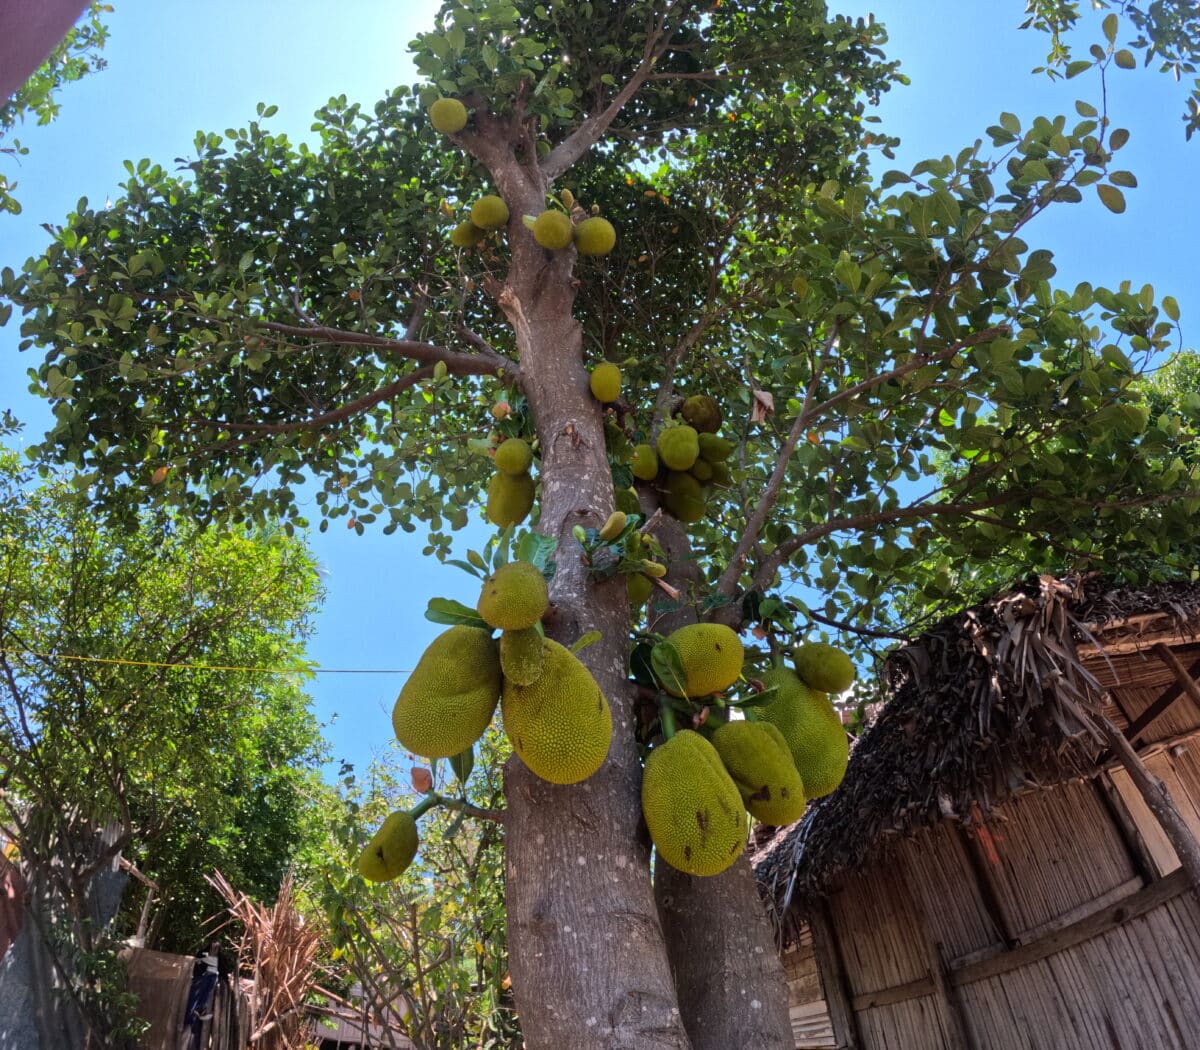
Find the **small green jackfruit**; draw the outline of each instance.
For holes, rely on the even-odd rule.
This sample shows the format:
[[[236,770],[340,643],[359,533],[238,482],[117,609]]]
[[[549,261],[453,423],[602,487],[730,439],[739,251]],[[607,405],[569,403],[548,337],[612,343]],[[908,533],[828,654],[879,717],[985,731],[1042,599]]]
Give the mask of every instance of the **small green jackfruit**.
[[[599,539],[609,541],[616,539],[626,527],[627,521],[627,515],[623,512],[618,510],[608,517],[604,525],[599,531]]]
[[[502,671],[505,680],[526,686],[534,683],[544,670],[544,649],[542,643],[543,637],[535,625],[521,630],[506,630],[501,635],[499,652]]]
[[[542,674],[528,687],[508,680],[504,684],[501,705],[505,732],[516,753],[530,770],[543,779],[556,784],[571,784],[584,780],[598,770],[606,758],[612,738],[612,719],[608,703],[595,680],[578,658],[556,642],[544,638],[544,665]]]
[[[702,458],[698,458],[688,473],[702,483],[705,483],[712,479],[713,474],[712,465]]]
[[[509,210],[503,199],[497,195],[485,195],[474,202],[471,209],[470,220],[475,226],[483,230],[496,229],[505,226],[509,218]]]
[[[508,438],[497,447],[494,458],[494,464],[496,469],[510,475],[520,475],[528,472],[532,462],[532,452],[527,442],[520,438]]]
[[[627,589],[630,605],[636,608],[641,608],[649,598],[654,588],[652,580],[648,577],[640,573],[634,573],[627,576]]]
[[[709,462],[712,473],[710,483],[713,487],[728,487],[730,483],[731,477],[729,467],[727,463],[723,461]]]
[[[658,470],[658,456],[654,448],[648,444],[638,444],[634,450],[632,464],[632,471],[635,477],[647,481],[652,480],[656,477]]]
[[[720,427],[722,420],[722,416],[718,402],[709,395],[700,394],[691,396],[685,399],[681,408],[681,414],[686,422],[700,433],[715,433]]]
[[[502,528],[521,523],[528,515],[533,506],[535,485],[530,474],[510,475],[498,470],[493,476],[488,488],[487,503],[487,517],[492,524]]]
[[[484,583],[477,604],[477,613],[492,627],[508,631],[515,631],[533,627],[543,616],[549,604],[547,581],[541,571],[531,563],[524,561],[512,561],[498,568]]]
[[[475,246],[485,237],[485,231],[479,228],[469,221],[460,222],[452,231],[450,237],[451,242],[455,247],[466,248]]]
[[[573,228],[569,216],[563,212],[555,210],[548,210],[541,213],[534,222],[532,230],[535,241],[542,247],[554,251],[565,249],[572,243]]]
[[[410,865],[418,850],[419,840],[416,822],[408,812],[398,810],[388,816],[359,857],[358,866],[360,874],[369,881],[380,882],[392,880],[402,874]]]
[[[747,828],[741,796],[711,743],[692,730],[682,730],[651,752],[645,763],[641,794],[643,814],[659,857],[676,869],[691,875],[708,876],[719,874],[733,863],[745,847]]]
[[[435,130],[446,135],[457,133],[465,127],[468,119],[468,113],[464,104],[457,99],[449,98],[439,98],[431,104],[428,110],[430,121]]]
[[[681,693],[668,689],[676,695],[685,695],[689,697],[701,697],[720,692],[730,687],[740,676],[744,660],[744,649],[736,633],[727,625],[712,623],[701,623],[684,626],[671,633],[666,639],[678,651],[685,677],[685,692]]]
[[[721,462],[727,460],[734,447],[733,443],[715,434],[707,433],[701,433],[698,437],[698,443],[699,455],[710,463]]]
[[[697,522],[703,518],[706,508],[704,493],[701,483],[687,472],[671,471],[668,476],[662,501],[665,509],[678,520],[686,524]]]
[[[615,245],[617,233],[609,221],[601,217],[594,216],[583,220],[574,230],[574,238],[577,251],[580,255],[597,257],[609,254]]]
[[[775,697],[758,709],[761,719],[777,726],[790,748],[807,797],[811,799],[822,797],[833,791],[844,777],[849,755],[848,739],[839,717],[827,694],[810,688],[788,667],[775,667],[764,673],[761,678],[767,687],[778,687]]]
[[[472,626],[453,626],[435,639],[421,657],[398,696],[392,714],[393,726],[397,740],[408,750],[429,758],[448,758],[464,750],[480,737],[491,720],[501,689],[501,672],[497,646],[489,632]]]
[[[793,662],[797,673],[803,682],[811,688],[826,693],[839,694],[849,689],[855,678],[855,668],[848,654],[834,646],[824,643],[806,643],[795,650]]]
[[[621,379],[621,373],[619,367],[611,362],[603,362],[593,369],[589,378],[589,386],[593,396],[602,403],[609,403],[614,402],[620,397]]]
[[[803,782],[795,766],[789,746],[777,727],[770,723],[739,720],[726,723],[713,733],[712,742],[729,774],[737,786],[747,810],[762,823],[780,826],[790,824],[799,819],[806,807]]]
[[[678,471],[686,471],[692,466],[699,455],[698,435],[696,430],[687,424],[667,428],[660,432],[657,443],[658,456],[668,468]]]

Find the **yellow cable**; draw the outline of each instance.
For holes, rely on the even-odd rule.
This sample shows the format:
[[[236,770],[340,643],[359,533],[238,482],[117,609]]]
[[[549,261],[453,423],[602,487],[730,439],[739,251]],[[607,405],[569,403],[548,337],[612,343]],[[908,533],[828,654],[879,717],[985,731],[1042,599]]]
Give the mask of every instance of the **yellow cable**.
[[[319,667],[277,668],[246,666],[213,665],[190,663],[177,663],[94,657],[70,654],[48,653],[22,649],[0,649],[0,654],[32,656],[45,659],[157,668],[206,670],[210,671],[245,672],[285,675],[290,674],[410,674],[412,670],[378,669],[336,669]]]

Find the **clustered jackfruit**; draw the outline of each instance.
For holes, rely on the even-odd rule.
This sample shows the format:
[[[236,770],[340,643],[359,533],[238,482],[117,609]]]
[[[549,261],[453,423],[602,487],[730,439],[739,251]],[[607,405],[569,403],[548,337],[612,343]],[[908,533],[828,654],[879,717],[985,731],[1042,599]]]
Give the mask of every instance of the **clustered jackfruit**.
[[[741,795],[712,744],[693,730],[683,730],[652,750],[645,763],[641,794],[642,808],[651,837],[660,858],[683,873],[700,876],[719,874],[731,865],[744,849],[747,831]]]
[[[419,838],[415,820],[407,811],[397,811],[388,816],[359,857],[358,866],[361,875],[370,881],[379,882],[391,880],[399,876],[408,868],[415,856],[419,845]]]
[[[808,798],[819,798],[832,792],[841,782],[848,762],[849,742],[841,721],[828,695],[805,684],[792,669],[780,666],[763,673],[762,680],[767,687],[776,687],[777,691],[773,698],[759,708],[759,718],[776,726],[790,749]]]
[[[846,691],[853,683],[856,674],[853,664],[846,652],[826,643],[806,643],[795,650],[793,660],[796,672],[806,685],[821,692],[838,694]]]
[[[636,446],[634,450],[632,464],[632,472],[636,478],[648,481],[653,481],[658,472],[658,456],[653,446],[644,443]]]
[[[549,603],[547,582],[543,574],[535,565],[525,561],[512,561],[498,568],[484,583],[477,605],[477,613],[492,627],[507,630],[521,630],[532,627],[543,617]]]
[[[740,793],[746,809],[757,819],[770,825],[787,825],[799,819],[806,806],[805,787],[793,760],[791,750],[779,729],[770,722],[731,721],[719,727],[712,737],[712,743]]]
[[[657,443],[658,457],[665,466],[675,471],[686,471],[692,467],[699,455],[698,433],[694,428],[686,424],[664,428],[659,435]]]
[[[496,469],[510,475],[518,476],[528,472],[532,463],[532,452],[527,442],[520,438],[509,438],[501,443],[496,450],[494,458],[494,464]]]
[[[678,653],[686,681],[667,685],[668,691],[677,696],[700,697],[721,692],[733,685],[741,674],[744,660],[744,650],[736,632],[724,624],[700,623],[682,627],[668,635],[666,640]]]
[[[521,523],[528,515],[533,507],[535,486],[532,477],[528,472],[517,475],[511,475],[498,470],[493,476],[488,488],[487,501],[487,517],[492,524],[502,528]]]
[[[543,642],[543,636],[535,625],[523,629],[503,631],[500,640],[500,662],[504,679],[523,686],[532,685],[543,672],[545,663]]]
[[[685,399],[680,411],[685,421],[700,433],[715,433],[720,427],[722,420],[720,408],[716,400],[708,395],[701,394],[691,396]]]

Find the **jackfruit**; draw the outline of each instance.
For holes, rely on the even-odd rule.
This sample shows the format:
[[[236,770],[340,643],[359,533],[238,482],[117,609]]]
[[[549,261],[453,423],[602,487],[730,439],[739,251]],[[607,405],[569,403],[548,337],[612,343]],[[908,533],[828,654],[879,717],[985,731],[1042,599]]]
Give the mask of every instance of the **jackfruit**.
[[[589,385],[592,395],[599,401],[603,403],[615,402],[620,397],[621,373],[619,368],[615,363],[605,362],[596,366],[589,378]]]
[[[658,435],[657,448],[659,458],[668,468],[678,471],[687,471],[699,456],[698,432],[688,424],[666,428]]]
[[[744,649],[736,633],[727,625],[712,623],[699,623],[682,627],[668,635],[666,641],[674,646],[679,655],[685,677],[684,692],[676,692],[677,683],[667,684],[667,690],[677,696],[700,697],[723,691],[733,684],[741,674],[744,658]]]
[[[601,217],[595,216],[583,220],[574,230],[574,240],[578,254],[586,256],[604,256],[610,253],[615,245],[616,237],[615,230],[609,221]]]
[[[761,676],[765,685],[779,687],[776,696],[758,709],[760,718],[777,726],[787,743],[809,799],[819,798],[832,792],[843,779],[849,755],[848,739],[837,713],[827,695],[808,686],[789,668],[779,667],[768,670]]]
[[[632,471],[635,477],[647,481],[652,480],[656,477],[658,470],[658,457],[654,448],[648,444],[638,444],[634,450],[632,464]]]
[[[501,692],[501,671],[497,646],[489,632],[479,628],[457,625],[439,635],[424,652],[398,696],[391,716],[397,741],[408,750],[429,758],[448,758],[466,749],[480,737],[490,722]]]
[[[556,784],[571,784],[584,780],[598,770],[606,758],[612,738],[612,720],[609,706],[597,683],[584,665],[564,647],[544,638],[544,665],[542,674],[528,687],[511,681],[504,682],[501,704],[505,733],[517,754],[530,770],[543,779]]]
[[[686,422],[700,433],[715,433],[721,425],[722,417],[718,402],[709,395],[700,394],[691,396],[685,399],[681,408],[681,414]]]
[[[645,763],[641,795],[644,817],[659,857],[674,868],[691,875],[708,876],[719,874],[731,865],[744,849],[747,829],[741,796],[711,743],[692,730],[681,730],[665,743],[653,749]]]
[[[451,233],[450,238],[452,244],[457,247],[464,248],[472,247],[478,244],[485,235],[485,231],[479,228],[469,221],[463,221],[456,226]]]
[[[477,604],[477,613],[492,627],[508,631],[533,627],[543,616],[549,604],[547,582],[541,571],[531,563],[524,561],[512,561],[498,568],[484,583]]]
[[[702,483],[708,482],[713,477],[713,472],[712,465],[702,458],[698,458],[689,471],[688,471],[694,478]]]
[[[534,483],[530,474],[510,475],[498,470],[493,476],[488,488],[487,503],[487,517],[491,523],[501,528],[521,523],[527,516],[532,508],[534,500]]]
[[[806,805],[803,782],[795,766],[789,746],[777,727],[770,723],[739,720],[727,723],[716,730],[711,739],[726,769],[737,786],[746,808],[756,819],[770,825],[786,825],[798,820],[803,813]]]
[[[720,462],[728,459],[733,449],[733,443],[712,433],[700,433],[698,437],[698,443],[699,455],[710,463]]]
[[[728,487],[731,479],[730,471],[727,463],[722,461],[710,462],[711,474],[710,484],[714,487]]]
[[[855,678],[855,668],[848,655],[840,649],[825,643],[806,643],[795,650],[793,662],[797,673],[803,682],[811,688],[823,692],[837,694],[849,689]]]
[[[696,522],[703,518],[706,507],[703,489],[699,481],[685,472],[671,471],[668,476],[662,503],[666,510],[679,521],[688,524]]]
[[[521,685],[531,685],[541,674],[544,668],[544,650],[542,644],[543,637],[536,627],[532,626],[521,630],[506,630],[501,635],[499,652],[502,672],[505,680]]]
[[[555,251],[564,249],[572,243],[572,224],[569,216],[563,212],[555,210],[547,210],[539,215],[533,223],[532,230],[535,241],[544,248]]]
[[[627,576],[627,589],[629,601],[632,607],[640,609],[649,598],[654,588],[652,580],[648,577],[640,573],[634,573]]]
[[[496,450],[494,458],[494,464],[496,469],[510,475],[516,476],[528,472],[532,462],[532,452],[527,442],[519,438],[509,438],[500,444]]]
[[[509,217],[509,210],[503,199],[496,195],[485,195],[473,203],[470,214],[470,221],[476,226],[484,230],[500,228],[507,224]]]
[[[417,826],[412,816],[406,811],[396,811],[388,816],[359,857],[358,866],[361,875],[369,881],[382,882],[396,878],[408,868],[415,856],[419,845]]]
[[[431,104],[428,110],[430,121],[435,130],[442,134],[450,135],[459,132],[466,126],[468,115],[465,105],[457,99],[449,98],[439,98]]]

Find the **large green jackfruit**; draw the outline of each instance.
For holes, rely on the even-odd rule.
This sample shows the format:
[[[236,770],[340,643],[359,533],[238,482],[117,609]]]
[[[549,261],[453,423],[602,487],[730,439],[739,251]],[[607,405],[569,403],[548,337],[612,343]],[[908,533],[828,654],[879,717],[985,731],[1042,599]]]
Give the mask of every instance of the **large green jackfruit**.
[[[662,499],[663,507],[680,522],[687,524],[698,522],[703,518],[706,510],[706,503],[702,483],[690,474],[682,471],[669,471]]]
[[[468,119],[468,113],[466,108],[460,100],[451,98],[438,98],[430,106],[428,111],[431,123],[435,130],[446,135],[457,133],[466,126]]]
[[[718,402],[709,395],[700,394],[691,396],[685,399],[681,408],[681,414],[686,422],[693,427],[700,433],[715,433],[721,425],[722,417]]]
[[[476,226],[484,230],[495,229],[505,226],[509,218],[509,210],[504,200],[497,195],[485,195],[474,202],[470,212],[470,221]]]
[[[666,640],[678,651],[685,677],[685,689],[681,692],[668,683],[667,690],[678,696],[701,697],[720,692],[730,687],[740,676],[744,660],[744,649],[736,633],[726,625],[713,623],[701,623],[684,626],[671,633]]]
[[[494,464],[498,470],[510,475],[517,476],[527,473],[532,463],[532,452],[527,442],[520,438],[509,438],[501,443],[496,450],[494,458]]]
[[[617,401],[620,395],[622,376],[619,366],[611,362],[602,362],[593,369],[589,378],[589,387],[593,396],[602,403],[611,403]]]
[[[575,245],[579,254],[587,256],[606,256],[615,245],[616,233],[610,222],[602,217],[594,216],[585,219],[576,226],[574,232]]]
[[[533,507],[535,487],[533,479],[529,473],[512,475],[499,471],[493,475],[489,484],[487,498],[487,517],[492,524],[502,528],[522,523]]]
[[[612,738],[612,719],[608,703],[590,672],[574,655],[558,643],[544,639],[544,671],[531,685],[526,686],[510,681],[504,683],[501,705],[505,733],[517,754],[530,770],[543,779],[556,784],[571,784],[584,780],[598,770],[606,758]]]
[[[658,457],[668,468],[678,471],[687,471],[699,456],[699,446],[697,430],[688,425],[667,427],[660,433],[657,442]]]
[[[542,247],[548,250],[563,250],[573,242],[573,226],[570,218],[563,211],[549,210],[540,214],[533,223],[532,230],[535,241]]]
[[[380,882],[396,878],[408,868],[415,856],[419,845],[419,839],[416,822],[407,811],[397,811],[388,816],[359,857],[358,866],[361,875],[369,881]]]
[[[794,666],[801,680],[810,687],[822,692],[838,694],[850,688],[855,678],[855,668],[847,653],[827,643],[807,643],[797,648],[794,654]]]
[[[642,810],[653,842],[660,858],[681,872],[699,876],[715,875],[729,867],[743,850],[748,833],[741,796],[713,746],[698,733],[684,729],[650,752],[645,764],[642,786]]]
[[[809,799],[819,798],[832,792],[844,777],[849,755],[849,742],[839,717],[827,694],[810,688],[788,667],[776,667],[762,674],[764,685],[779,687],[774,698],[758,709],[760,718],[777,726],[787,743]]]
[[[402,689],[393,708],[393,726],[397,740],[408,750],[428,758],[448,758],[464,750],[480,737],[491,720],[501,691],[501,671],[497,646],[488,632],[479,628],[459,625],[452,627],[438,636],[424,652]]]
[[[803,782],[795,766],[789,746],[777,727],[770,723],[739,720],[726,723],[713,733],[712,742],[729,774],[737,786],[746,808],[757,819],[770,825],[788,825],[799,819],[805,809],[806,801]]]
[[[532,626],[518,630],[505,630],[501,635],[499,652],[502,671],[505,680],[521,685],[531,685],[543,673],[545,661],[544,656],[543,637],[536,627]]]
[[[540,569],[527,561],[513,561],[502,566],[485,580],[477,604],[477,612],[490,626],[504,630],[519,630],[532,627],[543,617],[549,603],[547,582]]]

